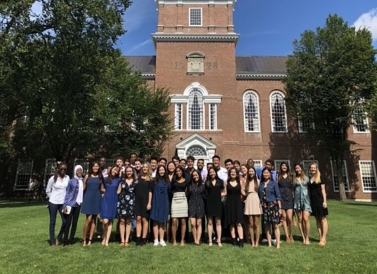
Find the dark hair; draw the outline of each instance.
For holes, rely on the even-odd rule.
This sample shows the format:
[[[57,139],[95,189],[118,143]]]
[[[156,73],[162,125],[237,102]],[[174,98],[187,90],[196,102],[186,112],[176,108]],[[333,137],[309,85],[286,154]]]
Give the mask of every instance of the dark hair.
[[[167,169],[164,165],[158,165],[157,169],[156,170],[156,176],[154,180],[154,183],[158,183],[161,179],[165,185],[167,183],[169,182],[168,178],[168,174]],[[165,172],[164,176],[162,178],[159,174],[159,169],[162,168],[163,168]]]
[[[232,170],[234,170],[236,173],[236,181],[239,185],[240,181],[240,179],[239,174],[236,168],[234,167],[233,167],[229,169],[228,173],[228,177],[227,182],[229,183],[231,179],[230,175]]]
[[[126,174],[127,169],[131,169],[132,171],[132,178],[135,182],[137,179],[137,174],[133,167],[129,165],[130,166],[125,167],[123,174],[122,174],[124,179],[127,179]]]
[[[156,156],[152,156],[151,158],[150,156],[149,162],[151,162],[152,160],[156,160],[154,161],[158,162],[158,158]]]
[[[215,169],[213,167],[208,169],[208,173],[205,183],[206,187],[209,187],[211,183],[211,179],[209,174],[212,169],[215,173],[215,177],[216,181],[221,180],[218,176],[218,175]]]
[[[215,154],[212,158],[212,160],[216,158],[219,160],[221,160],[220,156],[216,155]]]
[[[206,164],[207,170],[209,170],[208,166],[211,165],[213,168],[213,163],[211,162],[209,162]]]
[[[301,168],[301,179],[304,179],[305,175],[306,176],[304,168],[302,164],[300,163],[296,163],[294,166],[294,171],[295,169],[295,167],[298,166]],[[295,176],[297,179],[297,175],[296,170],[295,172]]]
[[[59,170],[62,166],[66,166],[67,168],[67,164],[64,162],[58,162],[57,165],[57,169],[54,175],[54,182],[56,183],[58,176],[58,172]]]
[[[271,171],[267,168],[265,168],[267,167],[263,168],[261,175],[261,182],[264,182],[265,180],[263,176],[264,171],[267,170],[270,174],[270,180],[272,180],[272,175]]]
[[[274,164],[273,160],[269,158],[270,159],[265,160],[265,164],[270,163],[273,167],[274,165]]]
[[[137,162],[141,162],[139,163],[143,164],[143,162],[140,158],[136,158],[134,162],[134,163]]]
[[[204,186],[201,174],[196,170],[193,170],[192,174],[191,172],[190,183],[189,188],[190,188],[189,192],[191,192],[191,189],[192,185],[197,184],[197,187],[198,185],[199,189],[202,189]],[[193,174],[196,173],[197,173],[199,178],[198,183],[195,182],[193,178]]]
[[[172,157],[172,161],[176,160],[180,161],[180,159],[177,155]]]
[[[178,165],[179,166],[175,167],[174,174],[175,179],[177,177],[176,172],[177,169],[180,169],[182,172],[182,178],[185,178],[185,170],[183,169],[184,168]]]
[[[103,183],[104,181],[102,172],[100,170],[100,166],[98,161],[93,161],[90,166],[88,174],[90,178],[90,175],[94,174],[92,168],[93,170],[93,166],[97,164],[99,168],[98,171],[98,173],[97,173],[100,183],[104,184]]]
[[[251,182],[252,180],[254,183],[254,190],[257,191],[258,189],[258,180],[256,171],[254,167],[249,167],[247,173],[245,185],[245,190],[247,193],[249,189],[249,185]],[[249,170],[252,169],[254,170],[254,176],[252,177],[249,176]]]
[[[138,157],[137,153],[133,152],[132,151],[129,155],[130,159],[132,155],[136,155],[134,156]]]
[[[188,161],[190,160],[195,161],[195,157],[191,155],[190,154],[187,158],[187,162]]]
[[[239,160],[234,160],[234,164],[233,162],[234,165],[237,164],[240,166],[241,166],[241,164]]]
[[[118,172],[117,177],[119,177],[120,170],[118,166],[113,166],[110,170],[110,171],[107,178],[106,177],[106,181],[109,185],[110,184],[112,183],[112,179],[114,179],[113,174],[112,176],[112,172],[114,168],[118,168],[119,169]]]
[[[196,161],[198,162],[199,161],[203,161],[204,164],[204,159],[202,158],[200,158]]]
[[[181,157],[180,162],[185,161],[183,162],[187,163],[187,160],[183,158],[182,159]]]
[[[124,162],[124,158],[119,156],[115,159],[115,164],[118,160],[122,160],[122,162]]]
[[[228,158],[228,160],[227,158],[224,162],[225,166],[229,161],[232,165],[234,164],[233,160]]]
[[[160,159],[159,157],[159,162],[162,160],[166,161],[164,162],[167,163],[167,159],[163,157],[161,157]]]
[[[287,178],[290,182],[292,185],[292,178],[289,166],[287,162],[281,162],[279,169],[278,178],[277,177],[278,184],[279,182],[283,177],[282,178],[283,173],[282,169],[282,165],[286,165],[287,167],[287,172],[286,170],[287,175]]]

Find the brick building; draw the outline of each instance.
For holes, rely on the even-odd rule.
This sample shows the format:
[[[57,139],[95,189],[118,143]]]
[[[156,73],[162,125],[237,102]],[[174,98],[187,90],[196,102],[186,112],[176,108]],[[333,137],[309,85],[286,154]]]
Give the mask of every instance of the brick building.
[[[327,184],[328,197],[338,198],[337,177],[329,156],[309,142],[305,130],[306,125],[287,115],[284,99],[285,95],[284,86],[281,80],[286,74],[285,63],[287,56],[236,56],[235,51],[240,34],[235,33],[233,22],[233,11],[236,0],[156,0],[158,16],[157,30],[152,36],[156,52],[155,56],[126,56],[133,68],[141,71],[143,76],[151,87],[168,87],[171,94],[170,114],[174,119],[175,136],[166,146],[164,156],[169,157],[176,155],[186,158],[190,154],[210,161],[214,154],[220,155],[223,160],[227,158],[238,159],[242,164],[248,158],[253,158],[257,165],[262,165],[266,159],[273,158],[277,170],[282,160],[286,161],[292,166],[298,162],[302,162],[306,168],[313,161],[317,161],[322,174],[322,178]],[[359,144],[352,149],[358,150],[357,154],[349,155],[345,162],[344,176],[347,182],[346,189],[349,198],[366,200],[375,199],[377,190],[375,165],[373,161],[376,157],[376,148],[372,146],[374,134],[365,127],[368,121],[363,121],[364,124],[355,126],[349,130],[349,138]]]

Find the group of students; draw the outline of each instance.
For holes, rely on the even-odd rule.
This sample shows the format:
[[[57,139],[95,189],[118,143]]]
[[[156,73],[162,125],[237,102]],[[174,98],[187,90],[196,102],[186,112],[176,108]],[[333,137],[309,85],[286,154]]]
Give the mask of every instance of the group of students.
[[[65,247],[71,245],[74,239],[80,212],[86,215],[81,242],[83,246],[91,245],[96,227],[95,220],[99,214],[103,225],[103,237],[102,244],[108,247],[114,220],[118,220],[116,229],[121,246],[129,246],[132,222],[136,222],[135,241],[138,246],[146,244],[149,231],[153,239],[153,246],[166,246],[165,238],[175,246],[178,242],[184,247],[188,232],[187,223],[189,219],[194,245],[200,245],[207,220],[208,243],[210,247],[215,239],[218,246],[222,246],[222,232],[228,232],[232,244],[243,248],[245,238],[249,238],[252,247],[258,247],[260,240],[260,228],[262,223],[262,236],[269,246],[276,240],[276,247],[280,249],[280,226],[283,226],[286,242],[293,242],[294,211],[297,215],[299,231],[304,245],[310,245],[310,215],[315,216],[319,239],[318,245],[325,246],[328,226],[326,217],[328,214],[325,185],[321,181],[317,163],[310,164],[308,177],[301,164],[295,164],[293,173],[286,162],[282,162],[277,173],[273,168],[273,160],[266,160],[264,168],[254,168],[254,162],[250,158],[245,165],[230,159],[224,160],[225,168],[220,166],[220,157],[215,155],[205,168],[204,159],[198,159],[194,168],[195,157],[189,155],[186,160],[175,157],[169,162],[164,158],[153,157],[145,164],[133,153],[128,161],[124,161],[121,157],[117,158],[113,167],[106,167],[104,158],[92,163],[88,173],[83,177],[83,166],[77,165],[74,169],[74,176],[71,180],[66,173],[68,166],[64,163],[59,163],[57,173],[49,179],[46,190],[49,200],[48,208],[50,216],[49,237],[49,245],[58,245],[62,241]],[[55,238],[55,224],[58,211],[63,221],[58,234]]]

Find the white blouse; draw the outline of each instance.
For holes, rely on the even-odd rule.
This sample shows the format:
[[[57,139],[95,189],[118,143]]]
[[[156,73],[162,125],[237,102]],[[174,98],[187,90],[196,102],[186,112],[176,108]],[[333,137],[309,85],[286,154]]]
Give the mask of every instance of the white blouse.
[[[53,204],[64,204],[64,201],[66,193],[66,189],[68,185],[70,178],[68,175],[65,175],[64,178],[60,178],[59,175],[55,183],[54,178],[54,176],[51,177],[48,182],[46,190],[46,193],[49,198],[49,202]]]

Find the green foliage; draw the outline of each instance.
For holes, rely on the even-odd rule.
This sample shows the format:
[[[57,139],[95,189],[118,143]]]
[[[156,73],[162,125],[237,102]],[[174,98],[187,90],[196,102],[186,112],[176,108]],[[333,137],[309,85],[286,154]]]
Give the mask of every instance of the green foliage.
[[[336,163],[343,163],[344,152],[350,151],[351,145],[355,143],[348,138],[347,130],[353,125],[353,118],[356,113],[360,114],[356,119],[364,119],[363,114],[366,110],[368,102],[376,91],[377,75],[377,68],[375,60],[376,51],[373,47],[371,33],[366,29],[357,30],[349,25],[336,15],[331,15],[327,18],[325,26],[314,31],[305,31],[301,36],[301,40],[294,40],[294,50],[287,62],[287,76],[285,83],[287,94],[287,105],[293,113],[297,114],[298,119],[309,122],[314,122],[315,127],[308,129],[316,144],[323,145]]]
[[[169,107],[168,93],[165,89],[150,90],[142,79],[140,74],[132,72],[126,61],[114,47],[117,38],[124,33],[122,17],[131,2],[127,0],[70,0],[38,1],[42,6],[41,13],[36,14],[30,9],[35,1],[22,0],[0,5],[0,57],[2,61],[0,65],[0,73],[1,125],[4,129],[4,136],[0,137],[0,147],[7,147],[9,152],[17,150],[17,156],[33,156],[44,154],[69,162],[75,157],[86,157],[89,153],[94,156],[100,153],[113,154],[132,149],[144,154],[153,153],[160,149],[159,144],[170,137],[170,121],[165,113]],[[0,155],[4,159],[6,155]]]

